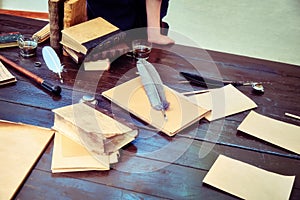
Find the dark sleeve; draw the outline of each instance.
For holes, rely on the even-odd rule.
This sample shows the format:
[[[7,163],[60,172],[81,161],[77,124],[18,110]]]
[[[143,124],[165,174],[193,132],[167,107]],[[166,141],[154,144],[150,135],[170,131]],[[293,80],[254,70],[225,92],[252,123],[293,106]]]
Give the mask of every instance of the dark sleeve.
[[[135,9],[135,1],[137,0],[87,0],[87,8],[88,18],[91,19],[98,17],[102,17],[122,30],[128,30],[134,28],[136,23],[137,13]]]
[[[167,15],[167,13],[169,5],[169,0],[162,0],[161,9],[161,19]]]
[[[145,0],[87,0],[87,8],[88,18],[91,19],[98,17],[102,17],[122,30],[129,30],[134,28],[145,27],[147,26],[147,17]],[[169,2],[169,0],[162,0],[161,11],[161,18],[163,18],[167,13]]]

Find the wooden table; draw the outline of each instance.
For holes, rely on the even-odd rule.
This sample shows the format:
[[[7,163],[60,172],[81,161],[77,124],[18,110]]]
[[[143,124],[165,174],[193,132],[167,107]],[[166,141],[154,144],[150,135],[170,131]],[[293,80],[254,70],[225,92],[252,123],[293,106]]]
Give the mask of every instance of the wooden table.
[[[129,152],[140,161],[132,163],[121,156],[120,162],[109,171],[99,172],[94,171],[86,172],[52,174],[50,169],[53,145],[53,140],[49,145],[15,196],[16,199],[235,199],[235,197],[202,183],[204,177],[219,154],[225,155],[273,172],[285,175],[296,175],[295,181],[290,199],[300,199],[300,155],[288,151],[266,142],[237,131],[237,127],[250,111],[246,111],[211,123],[201,119],[196,128],[187,128],[173,137],[169,137],[164,134],[141,129],[139,136],[135,141],[123,148],[123,152]],[[150,62],[165,65],[159,70],[165,84],[181,92],[189,89],[188,84],[180,83],[183,78],[177,73],[180,71],[195,72],[195,68],[199,69],[203,75],[216,76],[215,68],[222,78],[230,80],[248,80],[270,82],[263,85],[266,92],[262,95],[253,94],[249,87],[240,87],[239,89],[258,104],[256,112],[273,118],[294,124],[300,125],[300,121],[283,115],[287,112],[300,115],[300,67],[296,66],[251,58],[177,45],[170,47],[154,48],[149,59]],[[133,58],[123,55],[112,63],[111,70],[100,75],[93,72],[84,72],[67,57],[61,57],[61,61],[65,64],[64,84],[60,84],[57,76],[48,70],[42,58],[41,51],[42,47],[50,44],[46,42],[38,47],[37,56],[26,60],[18,55],[18,48],[0,49],[0,54],[10,59],[48,81],[61,86],[63,91],[60,98],[48,93],[39,86],[14,70],[9,69],[18,79],[18,83],[0,88],[0,119],[26,123],[50,128],[53,124],[54,116],[51,109],[68,105],[78,102],[83,95],[93,92],[91,88],[96,88],[96,97],[99,107],[112,111],[111,103],[101,96],[102,92],[115,86],[122,76],[123,82],[137,76]],[[41,28],[47,22],[5,15],[0,15],[0,32],[20,31],[22,33],[33,33]],[[163,151],[167,145],[175,144],[180,139],[188,144],[186,149],[178,149],[173,145],[174,151]],[[131,171],[118,170],[118,166],[124,162],[131,164]],[[114,113],[122,117],[128,117],[122,109],[114,107]],[[154,159],[147,156],[161,149],[161,155]],[[146,125],[141,121],[131,115],[131,120],[138,125]],[[179,150],[181,154],[172,161],[168,159]],[[137,173],[145,163],[149,164],[149,168],[144,168],[142,173]],[[32,64],[36,61],[42,62],[42,67],[38,68]],[[76,77],[80,73],[81,78]]]

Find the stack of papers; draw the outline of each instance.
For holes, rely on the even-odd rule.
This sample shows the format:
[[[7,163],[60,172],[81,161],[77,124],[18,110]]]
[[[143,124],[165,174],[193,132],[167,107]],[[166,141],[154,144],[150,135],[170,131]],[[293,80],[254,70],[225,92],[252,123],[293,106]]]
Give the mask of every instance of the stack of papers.
[[[53,152],[52,163],[51,169],[53,173],[66,172],[80,171],[99,170],[110,170],[110,164],[118,162],[118,152],[113,153],[110,155],[106,155],[98,156],[98,159],[94,158],[88,150],[81,145],[75,142],[62,134],[57,132],[55,135]]]

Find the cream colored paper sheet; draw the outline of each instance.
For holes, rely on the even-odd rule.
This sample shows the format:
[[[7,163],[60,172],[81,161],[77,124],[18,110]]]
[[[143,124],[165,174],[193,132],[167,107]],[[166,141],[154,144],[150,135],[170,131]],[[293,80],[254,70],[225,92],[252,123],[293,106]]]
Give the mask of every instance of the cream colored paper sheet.
[[[52,161],[51,169],[53,173],[66,172],[80,171],[99,170],[110,170],[110,163],[114,163],[118,162],[118,152],[114,153],[109,156],[104,154],[101,161],[94,158],[84,147],[72,140],[57,132],[55,134]]]
[[[295,125],[284,122],[267,117],[257,113],[252,110],[242,122],[237,129],[241,131],[261,139],[281,147],[294,152],[300,154],[300,127]]]
[[[154,127],[160,130],[170,136],[172,136],[183,129],[201,119],[208,110],[204,109],[203,108],[192,103],[186,98],[182,95],[171,89],[165,86],[165,91],[167,100],[170,104],[169,108],[166,110],[167,120],[165,120],[163,115],[161,111],[158,111],[152,108],[142,84],[140,77],[138,77],[115,87],[102,93],[102,95],[110,100],[114,103],[152,125]]]
[[[210,121],[218,119],[238,113],[251,109],[258,107],[255,102],[241,92],[236,88],[230,84],[221,88],[215,89],[210,90],[210,92],[194,95],[189,97],[190,100],[198,105],[212,111],[205,115],[205,118]]]
[[[5,121],[0,120],[0,158],[1,162],[0,169],[0,199],[11,199],[26,177],[30,172],[33,166],[36,162],[51,139],[55,131],[52,130],[35,126]]]
[[[256,200],[261,199],[284,200],[288,200],[290,195],[295,178],[295,176],[285,176],[264,170],[240,161],[232,159],[226,156],[220,155],[211,168],[205,177],[203,182],[217,188],[241,198],[246,199]]]

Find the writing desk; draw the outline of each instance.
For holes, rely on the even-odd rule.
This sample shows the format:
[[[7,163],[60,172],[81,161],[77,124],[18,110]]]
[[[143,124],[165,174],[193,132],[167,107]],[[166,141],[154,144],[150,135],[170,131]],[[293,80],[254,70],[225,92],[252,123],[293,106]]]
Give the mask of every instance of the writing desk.
[[[187,128],[172,138],[163,134],[141,129],[139,137],[135,141],[123,148],[123,153],[118,164],[109,171],[100,172],[96,171],[52,174],[50,169],[53,145],[53,140],[48,146],[16,194],[16,199],[167,199],[237,199],[235,197],[202,183],[204,177],[220,153],[230,157],[273,172],[285,175],[296,175],[295,181],[291,195],[291,199],[300,199],[300,155],[288,151],[238,131],[237,128],[249,111],[247,111],[212,122],[200,120],[197,127]],[[181,92],[187,89],[187,85],[178,81],[183,79],[174,72],[185,71],[194,72],[193,66],[198,66],[203,74],[214,76],[212,68],[216,67],[222,78],[232,80],[249,80],[270,82],[264,85],[266,92],[262,95],[254,95],[249,87],[238,87],[241,91],[257,103],[256,112],[276,119],[295,124],[300,126],[300,121],[284,116],[285,112],[300,114],[299,102],[300,98],[300,67],[291,65],[211,51],[207,51],[185,46],[175,45],[171,47],[154,48],[148,61],[166,66],[165,70],[160,71],[164,83],[172,88]],[[61,97],[52,96],[36,84],[12,69],[7,68],[17,77],[18,81],[15,85],[9,85],[0,88],[0,119],[36,125],[49,128],[53,126],[54,115],[52,109],[76,103],[83,95],[93,92],[90,88],[96,88],[96,97],[100,106],[125,118],[129,115],[123,115],[122,108],[112,107],[110,102],[101,96],[102,92],[115,86],[121,78],[127,81],[135,75],[135,61],[131,58],[124,55],[112,63],[111,70],[103,73],[100,78],[92,72],[80,73],[84,81],[78,81],[79,67],[68,58],[62,56],[61,60],[66,70],[63,74],[64,82],[61,86],[62,90]],[[41,55],[42,46],[49,45],[47,41],[38,47],[37,56],[26,60],[18,55],[18,48],[10,48],[0,49],[0,54],[10,59],[48,81],[59,85],[59,79],[55,74],[47,69]],[[0,20],[1,32],[19,31],[23,33],[34,33],[48,22],[6,15],[1,15]],[[124,161],[130,166],[130,171],[117,169]],[[159,156],[154,159],[147,156],[152,153],[159,151]],[[141,121],[131,115],[133,123],[144,125]],[[42,61],[42,67],[38,68],[33,66],[35,61]],[[137,158],[138,162],[130,162],[129,153]],[[173,159],[169,158],[179,152],[178,156]],[[187,148],[182,149],[178,141]],[[171,146],[172,151],[163,149]]]

